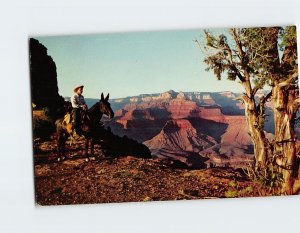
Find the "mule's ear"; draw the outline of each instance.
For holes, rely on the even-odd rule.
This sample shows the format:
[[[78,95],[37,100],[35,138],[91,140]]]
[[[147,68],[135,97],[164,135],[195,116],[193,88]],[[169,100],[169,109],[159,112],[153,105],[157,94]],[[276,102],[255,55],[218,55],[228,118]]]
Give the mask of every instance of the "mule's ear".
[[[104,96],[102,91],[101,96],[101,100],[104,100]]]
[[[108,93],[105,99],[105,101],[108,101],[109,99],[109,93]]]

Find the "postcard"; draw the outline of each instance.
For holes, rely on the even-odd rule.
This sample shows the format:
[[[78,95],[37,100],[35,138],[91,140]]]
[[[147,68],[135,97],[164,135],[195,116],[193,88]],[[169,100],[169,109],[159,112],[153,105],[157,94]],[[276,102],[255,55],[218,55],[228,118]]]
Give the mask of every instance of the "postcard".
[[[60,36],[37,36],[29,39],[32,114],[35,193],[36,203],[40,205],[55,205],[207,199],[289,195],[299,194],[300,188],[299,160],[300,154],[300,126],[297,42],[296,26],[275,26],[271,27],[205,29]]]

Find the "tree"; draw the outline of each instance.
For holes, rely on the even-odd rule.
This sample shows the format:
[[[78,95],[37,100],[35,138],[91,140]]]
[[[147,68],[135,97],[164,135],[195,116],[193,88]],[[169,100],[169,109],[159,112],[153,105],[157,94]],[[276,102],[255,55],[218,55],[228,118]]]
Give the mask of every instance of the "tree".
[[[296,27],[271,27],[255,28],[229,29],[227,33],[216,36],[205,30],[205,42],[204,49],[207,53],[206,57],[204,61],[208,66],[207,70],[213,70],[219,81],[222,77],[222,73],[226,73],[228,79],[233,81],[238,80],[243,87],[245,92],[242,97],[245,104],[245,114],[249,128],[249,132],[254,144],[255,166],[256,170],[266,171],[270,165],[274,165],[283,178],[282,187],[282,193],[292,194],[293,190],[294,182],[298,175],[299,166],[296,157],[296,145],[295,122],[297,110],[299,109],[298,86],[297,82],[298,78],[296,32]],[[267,138],[264,131],[265,115],[265,107],[266,101],[271,98],[272,99],[274,115],[275,140],[270,142]],[[266,86],[272,87],[268,94],[261,96],[258,100],[257,91],[264,88]],[[198,40],[195,41],[200,44]]]

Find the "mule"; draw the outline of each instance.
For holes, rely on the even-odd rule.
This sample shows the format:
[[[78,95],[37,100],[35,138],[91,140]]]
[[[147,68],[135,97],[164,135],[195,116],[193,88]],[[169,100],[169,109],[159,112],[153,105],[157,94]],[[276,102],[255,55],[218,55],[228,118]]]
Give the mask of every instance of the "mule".
[[[110,120],[114,117],[114,113],[108,101],[109,99],[109,94],[104,98],[103,92],[101,95],[101,99],[96,103],[92,107],[86,111],[81,111],[81,129],[82,133],[85,138],[85,149],[84,156],[88,156],[89,145],[91,144],[91,157],[94,153],[94,147],[95,143],[94,139],[97,138],[96,134],[99,133],[99,128],[103,127],[101,121],[100,121],[103,115],[104,114],[108,116]],[[63,118],[56,121],[57,143],[57,153],[60,158],[65,158],[65,144],[68,138],[72,135],[73,131],[73,126],[72,122],[65,124]]]

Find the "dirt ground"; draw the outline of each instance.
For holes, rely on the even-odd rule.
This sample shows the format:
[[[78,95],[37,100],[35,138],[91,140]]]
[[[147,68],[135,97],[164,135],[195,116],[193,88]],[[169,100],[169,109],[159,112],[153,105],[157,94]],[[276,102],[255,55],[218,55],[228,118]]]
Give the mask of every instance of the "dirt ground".
[[[231,168],[215,168],[195,170],[179,167],[171,161],[156,158],[150,159],[137,158],[127,155],[117,158],[105,158],[102,156],[96,157],[90,160],[82,156],[83,140],[67,147],[67,158],[60,162],[55,151],[55,141],[52,137],[51,141],[35,142],[35,150],[34,161],[36,200],[37,204],[42,205],[56,205],[121,202],[131,202],[148,201],[206,199],[230,197],[236,197],[259,196],[264,195],[259,185],[248,180],[241,170],[235,170]],[[100,148],[96,147],[96,154],[99,154]]]

